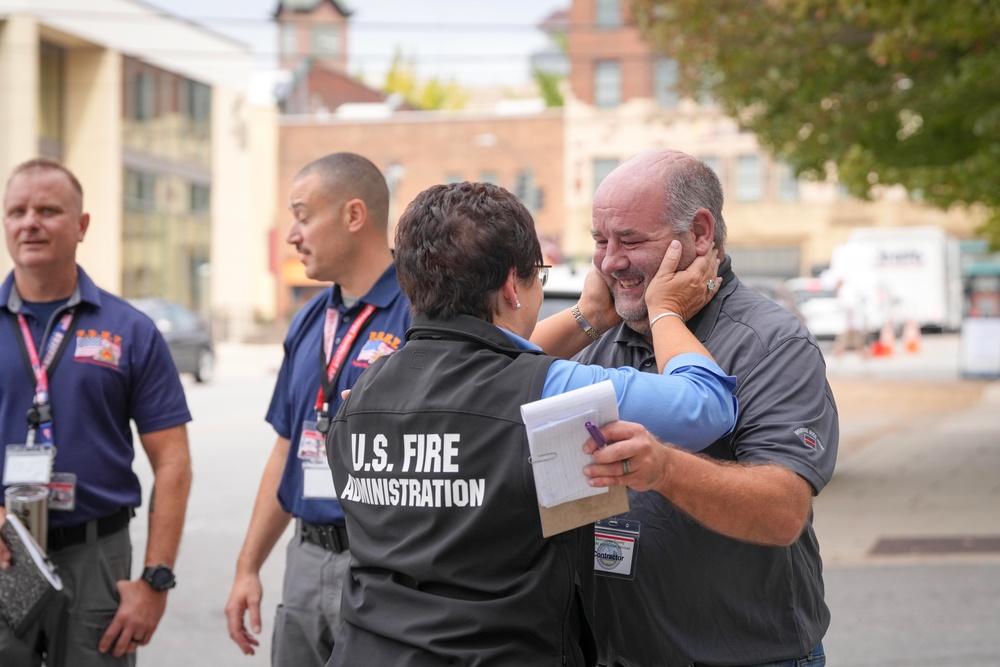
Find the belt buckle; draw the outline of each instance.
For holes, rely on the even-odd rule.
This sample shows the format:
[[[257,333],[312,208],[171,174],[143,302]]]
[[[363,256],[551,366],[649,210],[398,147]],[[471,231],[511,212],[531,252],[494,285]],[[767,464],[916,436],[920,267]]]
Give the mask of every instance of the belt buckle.
[[[335,551],[335,538],[332,531],[332,527],[328,526],[323,526],[320,530],[320,541],[322,546],[329,551]]]

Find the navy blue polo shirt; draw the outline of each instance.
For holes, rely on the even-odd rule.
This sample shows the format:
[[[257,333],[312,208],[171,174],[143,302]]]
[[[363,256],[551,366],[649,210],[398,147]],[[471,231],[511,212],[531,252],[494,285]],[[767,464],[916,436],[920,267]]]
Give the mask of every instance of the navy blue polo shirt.
[[[115,513],[124,507],[138,507],[141,503],[141,487],[132,467],[135,452],[130,422],[134,420],[138,433],[143,434],[183,424],[191,420],[181,382],[165,342],[152,320],[118,297],[98,288],[82,269],[78,267],[78,285],[72,297],[51,317],[56,321],[68,307],[78,312],[62,355],[48,377],[53,419],[53,436],[57,451],[54,472],[71,472],[77,475],[76,506],[73,511],[49,511],[49,524],[52,528],[76,525]],[[34,400],[35,380],[23,348],[16,314],[22,311],[37,341],[49,323],[37,321],[14,288],[13,272],[0,287],[0,440],[1,445],[25,443],[28,427],[25,415]],[[5,463],[0,457],[0,476]]]
[[[411,321],[409,301],[399,288],[393,264],[383,274],[367,294],[349,308],[344,304],[339,285],[334,285],[310,300],[294,318],[284,343],[284,357],[266,418],[278,435],[291,441],[278,492],[279,503],[285,511],[310,523],[321,525],[344,525],[344,514],[339,502],[334,499],[303,498],[303,461],[297,456],[304,423],[315,422],[315,404],[322,377],[320,354],[323,345],[326,308],[335,308],[340,314],[334,349],[367,304],[376,306],[375,312],[358,334],[345,360],[329,405],[331,420],[341,405],[341,391],[353,387],[358,377],[374,360],[401,348]]]

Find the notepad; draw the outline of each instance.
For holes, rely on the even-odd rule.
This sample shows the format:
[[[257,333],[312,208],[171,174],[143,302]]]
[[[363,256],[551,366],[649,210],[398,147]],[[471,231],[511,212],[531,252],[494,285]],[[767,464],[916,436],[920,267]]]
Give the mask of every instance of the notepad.
[[[549,508],[572,501],[609,492],[607,487],[591,487],[582,471],[593,458],[583,452],[583,445],[590,437],[585,427],[587,421],[601,425],[618,419],[617,400],[613,384],[608,380],[597,384],[522,405],[521,412],[526,428],[538,502],[542,507]]]
[[[15,514],[11,512],[6,515],[6,521],[0,524],[0,537],[6,544],[11,553],[11,567],[0,571],[0,615],[17,638],[21,637],[34,620],[63,588],[62,582],[51,563],[42,551],[34,539]]]

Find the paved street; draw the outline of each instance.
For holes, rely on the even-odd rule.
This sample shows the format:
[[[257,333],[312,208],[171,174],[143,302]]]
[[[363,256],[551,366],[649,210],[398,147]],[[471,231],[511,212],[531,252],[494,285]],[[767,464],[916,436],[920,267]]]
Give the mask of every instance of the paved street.
[[[1000,661],[1000,381],[960,379],[959,336],[924,336],[919,355],[896,352],[892,357],[863,360],[856,354],[829,360],[829,375],[840,407],[843,441],[835,477],[815,502],[815,522],[826,566],[825,578],[833,619],[825,644],[831,666],[895,665],[911,667],[936,665],[996,666]]]
[[[827,594],[835,618],[825,642],[830,666],[1000,665],[1000,416],[1000,381],[961,380],[958,365],[958,335],[923,336],[921,353],[865,360],[850,354],[827,362],[841,416],[843,441],[836,476],[816,501],[816,525],[825,559]],[[184,379],[195,421],[190,425],[196,476],[178,571],[179,586],[170,595],[169,611],[152,645],[139,653],[142,667],[268,665],[269,636],[284,562],[279,547],[265,566],[264,632],[257,657],[243,657],[226,635],[223,609],[231,581],[235,559],[247,526],[259,477],[275,436],[262,418],[280,359],[280,347],[222,345],[217,381],[207,388]],[[140,555],[146,523],[141,516],[133,529]],[[147,498],[149,473],[143,472]]]

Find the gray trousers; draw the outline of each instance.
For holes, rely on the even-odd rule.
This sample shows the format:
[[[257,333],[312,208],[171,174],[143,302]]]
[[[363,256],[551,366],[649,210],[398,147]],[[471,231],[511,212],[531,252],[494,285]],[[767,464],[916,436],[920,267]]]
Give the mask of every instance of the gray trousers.
[[[50,557],[62,581],[65,605],[53,604],[33,623],[23,638],[17,639],[0,619],[0,666],[39,667],[44,664],[50,667],[134,667],[136,655],[131,653],[120,658],[98,653],[98,644],[114,615],[120,602],[115,582],[130,578],[131,545],[128,528],[100,539],[91,534],[87,541],[52,553]]]
[[[271,667],[324,667],[332,653],[334,642],[341,623],[340,606],[343,582],[348,572],[350,561],[350,551],[336,553],[302,540],[298,529],[287,546],[282,601],[277,608],[272,642]]]

